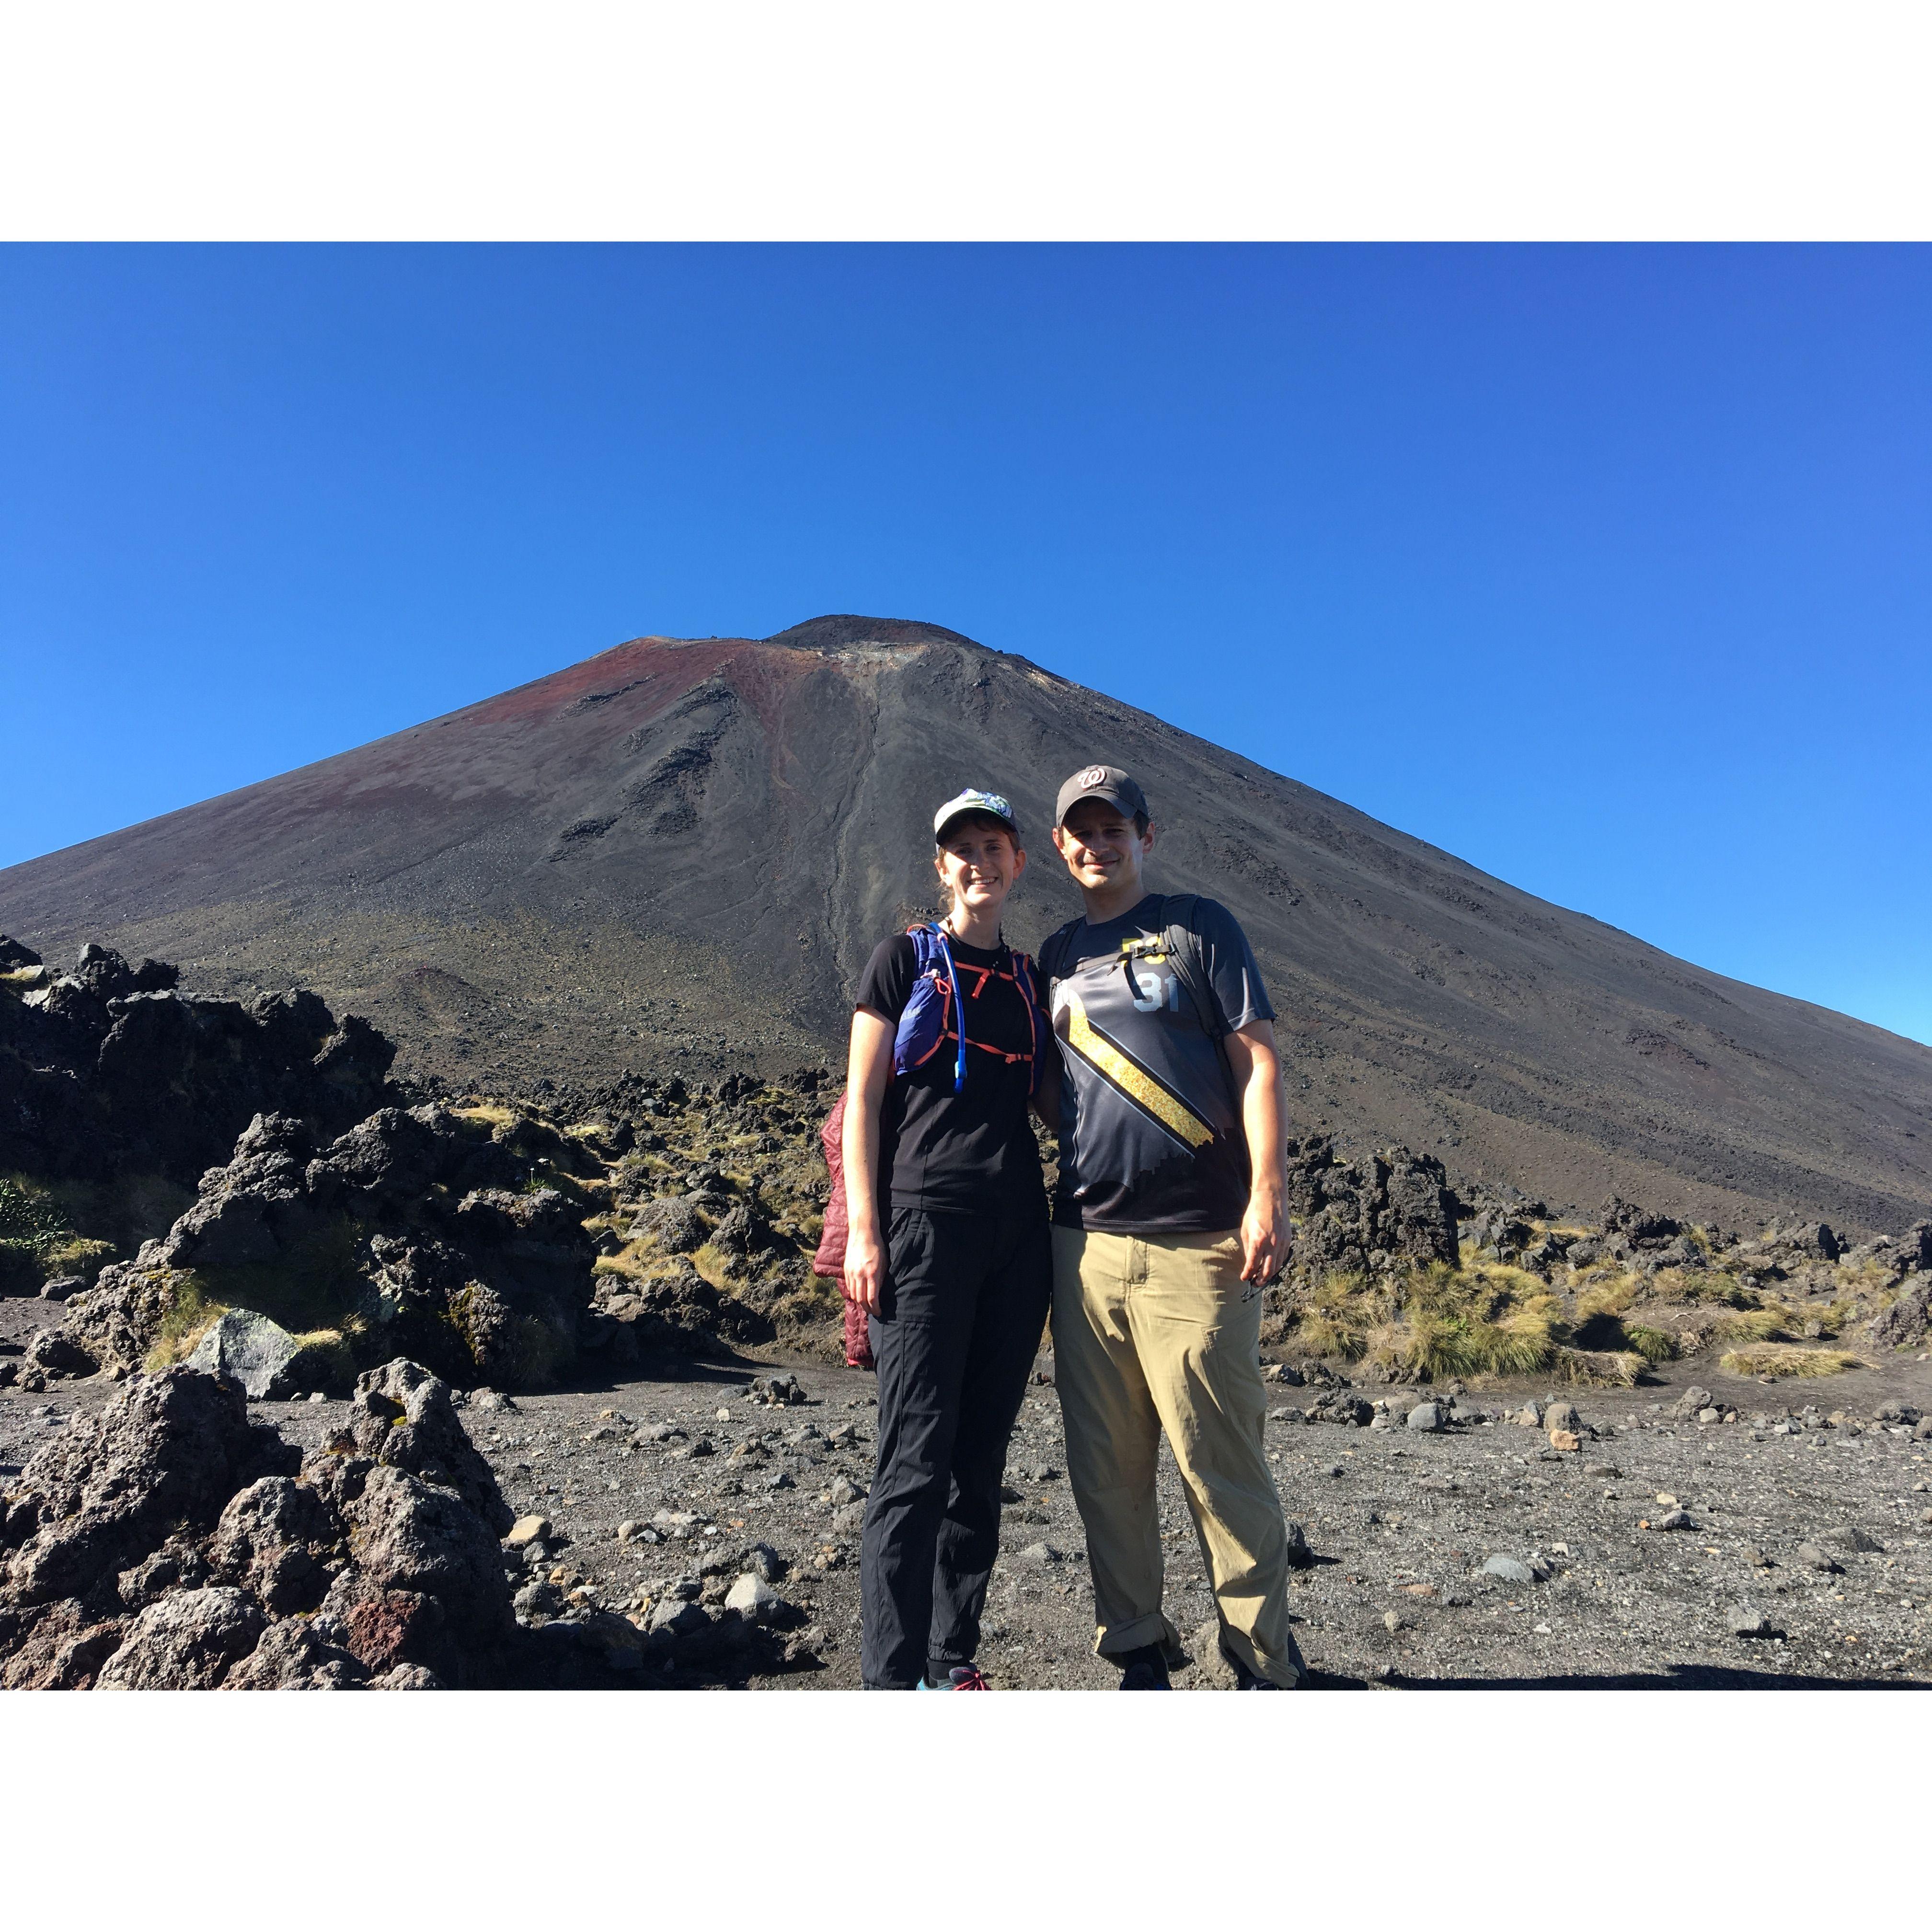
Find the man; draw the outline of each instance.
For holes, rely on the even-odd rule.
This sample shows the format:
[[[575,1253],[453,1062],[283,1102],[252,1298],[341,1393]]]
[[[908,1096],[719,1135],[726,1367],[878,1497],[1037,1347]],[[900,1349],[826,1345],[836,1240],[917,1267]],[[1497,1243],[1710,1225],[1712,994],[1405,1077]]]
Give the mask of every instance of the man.
[[[1063,1064],[1060,1185],[1054,1210],[1052,1331],[1071,1480],[1086,1532],[1096,1601],[1097,1650],[1122,1667],[1122,1689],[1166,1689],[1179,1639],[1162,1610],[1163,1566],[1155,1480],[1159,1437],[1167,1433],[1216,1596],[1220,1646],[1242,1689],[1296,1688],[1304,1670],[1288,1624],[1286,1525],[1263,1450],[1264,1400],[1258,1350],[1262,1288],[1277,1273],[1288,1249],[1273,1012],[1249,941],[1232,915],[1214,901],[1149,893],[1142,874],[1155,836],[1142,788],[1119,768],[1096,764],[1070,777],[1058,794],[1053,841],[1084,898],[1084,916],[1055,932],[1040,950]]]

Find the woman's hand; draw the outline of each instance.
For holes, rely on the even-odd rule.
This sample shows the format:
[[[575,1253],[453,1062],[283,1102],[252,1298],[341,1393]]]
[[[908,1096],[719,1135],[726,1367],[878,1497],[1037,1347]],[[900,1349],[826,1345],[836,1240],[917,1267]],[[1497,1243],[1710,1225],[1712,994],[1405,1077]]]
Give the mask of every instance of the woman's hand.
[[[843,1287],[846,1298],[869,1312],[879,1308],[886,1259],[876,1228],[854,1228],[848,1233],[844,1262]]]

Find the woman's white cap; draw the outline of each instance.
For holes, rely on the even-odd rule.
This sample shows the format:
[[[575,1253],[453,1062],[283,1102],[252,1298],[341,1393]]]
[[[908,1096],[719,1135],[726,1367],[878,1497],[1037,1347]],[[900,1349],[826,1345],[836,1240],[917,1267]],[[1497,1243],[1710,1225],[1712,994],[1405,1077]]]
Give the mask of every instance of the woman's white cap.
[[[1000,820],[1007,826],[1017,845],[1020,836],[1016,817],[1009,801],[1002,795],[969,788],[940,807],[934,817],[934,836],[935,844],[942,842],[947,827],[956,819],[969,813],[985,814]]]

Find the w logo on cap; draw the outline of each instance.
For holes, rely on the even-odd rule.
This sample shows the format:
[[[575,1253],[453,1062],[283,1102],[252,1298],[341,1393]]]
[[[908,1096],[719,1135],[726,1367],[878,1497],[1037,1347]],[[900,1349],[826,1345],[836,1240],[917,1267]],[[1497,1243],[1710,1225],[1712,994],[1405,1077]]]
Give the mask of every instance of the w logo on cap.
[[[1105,782],[1107,774],[1106,768],[1096,766],[1088,768],[1079,774],[1076,783],[1084,789],[1097,787]]]

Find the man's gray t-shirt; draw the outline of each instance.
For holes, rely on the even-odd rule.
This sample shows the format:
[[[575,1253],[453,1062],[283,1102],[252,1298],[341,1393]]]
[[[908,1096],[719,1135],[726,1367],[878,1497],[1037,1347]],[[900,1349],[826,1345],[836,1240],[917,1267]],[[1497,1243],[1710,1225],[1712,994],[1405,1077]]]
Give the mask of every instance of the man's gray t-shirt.
[[[1124,957],[1123,946],[1162,934],[1171,921],[1165,896],[1151,894],[1126,915],[1096,926],[1082,919],[1057,932],[1040,950],[1054,975],[1049,1004],[1061,1050],[1063,1089],[1056,1222],[1100,1232],[1153,1235],[1226,1231],[1238,1226],[1247,1202],[1250,1168],[1239,1106],[1218,1036],[1205,1030],[1186,988],[1162,956]],[[1226,1032],[1274,1016],[1256,960],[1239,922],[1217,902],[1195,898],[1188,925],[1198,938],[1218,1025]]]

